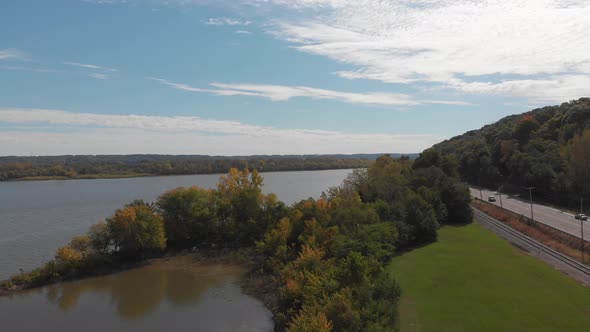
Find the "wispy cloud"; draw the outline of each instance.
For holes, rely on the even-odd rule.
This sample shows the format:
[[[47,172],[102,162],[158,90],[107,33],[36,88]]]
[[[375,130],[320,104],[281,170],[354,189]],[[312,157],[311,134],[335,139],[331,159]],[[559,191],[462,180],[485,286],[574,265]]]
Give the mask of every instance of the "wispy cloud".
[[[6,49],[0,49],[0,60],[27,60],[28,56],[23,51],[13,48],[8,48]]]
[[[45,131],[41,130],[33,131],[0,130],[0,142],[10,142],[2,154],[18,154],[25,150],[36,154],[50,154],[129,153],[184,153],[237,155],[254,154],[338,153],[397,151],[404,153],[418,152],[445,138],[440,136],[430,135],[364,134],[310,129],[281,129],[265,126],[250,125],[235,121],[210,120],[197,117],[178,116],[112,115],[68,112],[59,110],[33,109],[0,109],[0,122],[15,124],[43,124],[53,126],[61,130]]]
[[[235,33],[238,34],[251,34],[251,32],[250,31],[242,30],[236,30]]]
[[[391,106],[407,106],[424,104],[470,105],[462,101],[426,100],[414,100],[410,95],[381,92],[371,92],[363,93],[345,92],[301,86],[267,85],[259,84],[235,84],[211,83],[210,86],[216,89],[195,87],[185,84],[176,83],[160,78],[147,78],[177,89],[192,92],[210,93],[222,96],[248,96],[265,98],[274,101],[287,101],[293,98],[300,97],[304,97],[316,99],[333,100],[354,104],[386,105]]]
[[[89,64],[76,62],[64,62],[62,63],[66,65],[73,66],[88,69],[103,71],[111,72],[115,72],[118,70],[117,69],[101,66],[93,64]]]
[[[451,80],[447,83],[449,87],[466,93],[490,95],[507,96],[526,97],[537,104],[556,103],[573,100],[585,96],[590,96],[590,75],[551,75],[543,79],[534,79],[508,80],[497,82],[466,82],[462,80]]]
[[[320,55],[355,66],[355,70],[347,70],[335,73],[346,79],[369,79],[392,83],[412,84],[433,83],[471,93],[494,90],[499,94],[507,90],[509,94],[533,98],[547,98],[546,93],[550,93],[549,99],[574,98],[590,94],[590,87],[586,83],[590,74],[590,55],[587,50],[590,43],[590,1],[576,0],[458,0],[451,1],[425,0],[395,1],[391,0],[270,0],[260,1],[297,9],[321,9],[321,14],[276,21],[271,34],[290,42],[300,51]],[[556,93],[544,88],[536,92],[529,88],[533,85],[560,87]],[[523,77],[515,81],[514,76]]]
[[[105,80],[109,79],[110,77],[109,75],[101,73],[89,73],[88,76],[96,79]]]
[[[247,26],[253,23],[250,21],[232,18],[228,18],[224,17],[222,18],[210,18],[206,21],[205,22],[206,25],[221,26],[227,25],[230,26]]]

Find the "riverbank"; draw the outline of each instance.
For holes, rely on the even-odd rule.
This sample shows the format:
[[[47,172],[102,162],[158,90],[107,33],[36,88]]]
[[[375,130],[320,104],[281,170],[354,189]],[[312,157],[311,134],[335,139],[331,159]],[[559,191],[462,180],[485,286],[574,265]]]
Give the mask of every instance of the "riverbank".
[[[88,269],[78,270],[77,273],[61,276],[54,276],[53,278],[37,279],[36,277],[45,266],[29,272],[22,272],[11,277],[9,279],[0,281],[0,296],[6,296],[26,290],[38,288],[64,282],[74,281],[89,278],[109,275],[149,265],[161,261],[182,257],[190,257],[197,261],[207,264],[219,264],[238,265],[246,268],[249,272],[247,277],[252,280],[247,280],[248,288],[252,294],[257,294],[255,285],[257,279],[263,276],[253,272],[254,268],[255,254],[254,248],[231,249],[227,248],[214,249],[208,248],[201,248],[199,249],[170,252],[160,255],[148,257],[142,260],[133,260],[113,257],[109,260],[103,260],[103,264],[94,265],[92,269]]]
[[[5,179],[0,179],[0,183],[22,182],[45,181],[85,180],[117,179],[134,178],[144,178],[185,176],[198,175],[222,175],[227,172],[198,172],[196,173],[162,174],[136,173],[117,173],[113,174],[105,173],[97,174],[79,175],[74,177],[64,176],[30,176],[19,178],[3,180]],[[259,173],[272,173],[295,172],[304,172],[323,171],[357,169],[362,169],[368,167],[366,166],[352,167],[346,166],[345,167],[325,168],[293,169],[269,170],[260,170]]]

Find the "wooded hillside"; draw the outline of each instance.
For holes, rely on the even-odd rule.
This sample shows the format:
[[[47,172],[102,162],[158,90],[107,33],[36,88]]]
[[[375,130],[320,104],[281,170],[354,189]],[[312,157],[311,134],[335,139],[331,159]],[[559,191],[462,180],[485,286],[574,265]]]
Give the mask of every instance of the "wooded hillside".
[[[474,130],[435,145],[429,153],[436,159],[435,151],[454,156],[463,180],[473,184],[515,193],[522,192],[524,187],[535,186],[534,193],[535,197],[572,208],[579,207],[580,196],[590,200],[590,98],[584,98],[555,106],[542,107],[523,114],[508,116],[493,124],[485,126],[478,130]]]

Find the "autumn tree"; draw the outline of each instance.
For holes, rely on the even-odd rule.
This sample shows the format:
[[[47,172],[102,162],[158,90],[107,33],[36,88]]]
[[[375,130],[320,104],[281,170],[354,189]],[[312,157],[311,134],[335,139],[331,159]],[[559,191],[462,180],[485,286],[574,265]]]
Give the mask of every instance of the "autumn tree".
[[[106,220],[109,231],[112,237],[115,248],[121,252],[128,254],[133,254],[156,250],[163,250],[166,245],[166,240],[163,219],[151,206],[140,201],[136,201],[123,207],[123,208],[116,210],[112,216]]]
[[[574,137],[566,147],[565,152],[568,168],[568,173],[572,180],[574,189],[579,195],[590,195],[590,129],[586,129],[581,135]]]

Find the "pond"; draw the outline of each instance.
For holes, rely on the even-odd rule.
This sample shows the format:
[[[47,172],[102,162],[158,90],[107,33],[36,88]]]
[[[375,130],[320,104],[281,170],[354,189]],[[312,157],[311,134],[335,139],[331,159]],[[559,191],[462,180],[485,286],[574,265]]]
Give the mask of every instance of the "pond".
[[[8,297],[0,297],[0,322],[3,331],[143,331],[273,331],[272,313],[258,300],[243,293],[239,283],[246,271],[240,266],[202,263],[189,256],[155,260],[146,266],[107,276],[91,278],[49,286],[18,293]]]

